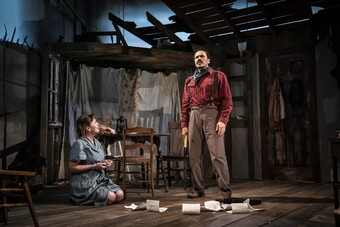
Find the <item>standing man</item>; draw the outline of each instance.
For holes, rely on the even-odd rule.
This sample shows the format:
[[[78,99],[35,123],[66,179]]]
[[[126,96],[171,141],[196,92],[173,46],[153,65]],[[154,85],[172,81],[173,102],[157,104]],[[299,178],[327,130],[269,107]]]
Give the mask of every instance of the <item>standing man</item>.
[[[204,197],[203,166],[203,152],[206,144],[207,144],[215,173],[217,184],[219,191],[215,200],[222,201],[226,198],[231,198],[231,193],[230,178],[227,160],[225,152],[224,141],[224,135],[231,111],[233,107],[232,97],[226,75],[223,72],[214,70],[209,66],[210,60],[208,53],[203,50],[198,50],[194,56],[194,61],[196,68],[194,75],[187,78],[183,92],[182,105],[182,116],[181,120],[182,134],[184,136],[188,134],[189,158],[192,172],[193,186],[192,190],[186,197],[191,198]]]

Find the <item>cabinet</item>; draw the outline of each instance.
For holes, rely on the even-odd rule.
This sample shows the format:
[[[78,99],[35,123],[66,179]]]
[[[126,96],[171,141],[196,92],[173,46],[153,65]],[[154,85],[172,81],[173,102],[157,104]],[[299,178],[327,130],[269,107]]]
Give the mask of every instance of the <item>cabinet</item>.
[[[230,118],[227,129],[226,138],[226,149],[229,162],[229,166],[232,178],[245,179],[253,179],[254,166],[253,162],[252,139],[252,95],[251,66],[250,53],[246,52],[245,55],[225,59],[224,63],[224,72],[226,73],[233,98],[233,102],[234,106],[230,116]]]

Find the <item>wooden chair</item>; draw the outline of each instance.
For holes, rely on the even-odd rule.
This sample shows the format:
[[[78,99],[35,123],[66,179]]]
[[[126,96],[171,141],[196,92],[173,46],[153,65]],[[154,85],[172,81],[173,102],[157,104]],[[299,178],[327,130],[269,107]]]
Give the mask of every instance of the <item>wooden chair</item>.
[[[340,216],[339,201],[339,197],[340,183],[338,177],[339,176],[338,169],[338,164],[340,160],[340,138],[331,138],[329,139],[331,150],[332,160],[333,182],[333,191],[334,195],[333,199],[334,205],[334,212],[333,210],[335,221],[335,226],[340,227]]]
[[[154,194],[154,187],[153,164],[153,149],[154,144],[153,139],[154,133],[152,128],[138,127],[134,127],[132,128],[125,128],[123,132],[123,157],[122,161],[123,183],[123,189],[126,197],[127,188],[127,184],[132,183],[144,183],[147,189],[148,194],[151,188],[152,197]],[[128,175],[132,175],[132,174],[140,176],[140,178],[133,180],[134,179],[129,179]],[[139,154],[136,154],[136,149],[140,150]],[[145,151],[149,151],[148,153]]]
[[[139,110],[138,113],[139,114],[138,119],[138,126],[143,127],[149,128],[153,128],[154,129],[154,133],[158,133],[158,134],[163,132],[163,107],[162,107],[158,109],[148,110]],[[155,167],[156,171],[156,175],[155,177],[156,183],[156,187],[159,188],[159,181],[160,179],[164,179],[164,188],[167,193],[168,191],[168,187],[166,179],[165,169],[163,165],[163,162],[160,160],[162,156],[162,148],[166,148],[165,144],[168,142],[166,137],[157,137],[157,141],[153,141],[158,145],[157,147],[157,151],[155,152],[157,161],[157,163]],[[161,166],[157,165],[160,163]]]
[[[168,183],[170,187],[172,179],[176,179],[178,181],[182,181],[185,190],[191,183],[191,171],[187,154],[185,154],[184,145],[184,141],[181,130],[181,122],[174,122],[170,121],[168,124],[168,132],[170,136],[170,139],[167,145],[167,154],[162,156],[161,160],[166,163],[166,168]],[[158,163],[157,171],[160,167],[160,163]],[[189,178],[189,183],[188,181]]]
[[[28,183],[27,181],[29,177],[35,177],[35,172],[22,171],[8,170],[0,170],[0,184],[1,202],[0,206],[3,211],[3,221],[6,226],[8,222],[8,212],[9,208],[13,208],[17,207],[28,206],[35,226],[39,226],[38,220],[36,214],[31,195]],[[21,203],[15,202],[16,201],[11,202],[9,195],[18,195],[23,194],[26,201]],[[18,178],[18,181],[14,180]]]

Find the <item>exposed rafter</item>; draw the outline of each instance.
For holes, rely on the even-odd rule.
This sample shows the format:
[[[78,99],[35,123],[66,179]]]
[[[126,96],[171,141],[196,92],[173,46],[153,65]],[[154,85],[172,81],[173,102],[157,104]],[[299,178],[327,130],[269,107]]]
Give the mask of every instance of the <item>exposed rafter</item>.
[[[239,41],[243,41],[242,36],[240,32],[237,28],[232,20],[227,16],[226,12],[225,12],[217,1],[218,0],[209,0],[213,5],[216,10],[217,10],[219,14],[223,19],[226,24],[230,27]]]
[[[167,35],[170,40],[174,42],[178,45],[182,46],[186,46],[185,42],[180,39],[172,30],[167,28],[158,20],[151,14],[148,12],[146,12],[146,14],[148,21],[154,25],[158,30],[162,32],[166,35]]]
[[[273,32],[276,36],[278,33],[278,32],[276,28],[268,14],[265,6],[263,2],[263,0],[255,0],[260,8],[264,17],[265,17],[266,22],[268,23],[269,27]]]
[[[128,46],[128,45],[125,39],[118,26],[116,23],[112,22],[113,25],[116,31],[117,35],[117,43],[119,43],[119,41],[122,41],[123,46]]]
[[[209,49],[215,49],[213,48],[217,45],[209,39],[209,36],[205,33],[204,32],[190,17],[186,16],[176,4],[171,0],[162,0],[181,20],[197,34],[206,44]]]
[[[125,29],[131,33],[149,44],[154,47],[156,47],[158,41],[151,39],[144,34],[137,31],[136,28],[136,24],[133,22],[125,22],[113,14],[111,13],[108,14],[109,20],[110,20],[114,23]]]

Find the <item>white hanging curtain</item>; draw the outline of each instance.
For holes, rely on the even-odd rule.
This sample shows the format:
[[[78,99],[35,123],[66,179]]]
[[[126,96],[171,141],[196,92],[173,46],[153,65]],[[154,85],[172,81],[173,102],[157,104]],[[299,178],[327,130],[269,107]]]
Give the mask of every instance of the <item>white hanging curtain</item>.
[[[64,179],[68,178],[68,161],[69,151],[72,144],[76,139],[76,121],[79,116],[83,114],[95,114],[97,119],[105,124],[111,123],[113,117],[117,118],[121,109],[121,102],[123,95],[123,88],[122,84],[125,69],[119,69],[95,67],[88,67],[81,64],[75,72],[68,62],[67,67],[66,98],[65,109],[64,132],[60,162],[59,179]]]
[[[83,114],[94,114],[100,123],[113,127],[115,120],[122,116],[126,118],[128,123],[128,127],[132,127],[138,125],[138,110],[150,110],[163,108],[163,114],[161,126],[154,126],[163,129],[158,133],[165,133],[167,130],[167,122],[170,120],[180,120],[180,93],[178,84],[177,73],[171,73],[169,76],[162,73],[152,73],[145,71],[95,67],[89,67],[81,64],[75,71],[69,62],[67,65],[67,77],[65,110],[64,133],[60,162],[59,175],[59,179],[67,179],[69,174],[67,167],[68,163],[69,150],[72,144],[76,139],[76,119]],[[162,152],[166,152],[166,142],[162,140],[161,145]]]

